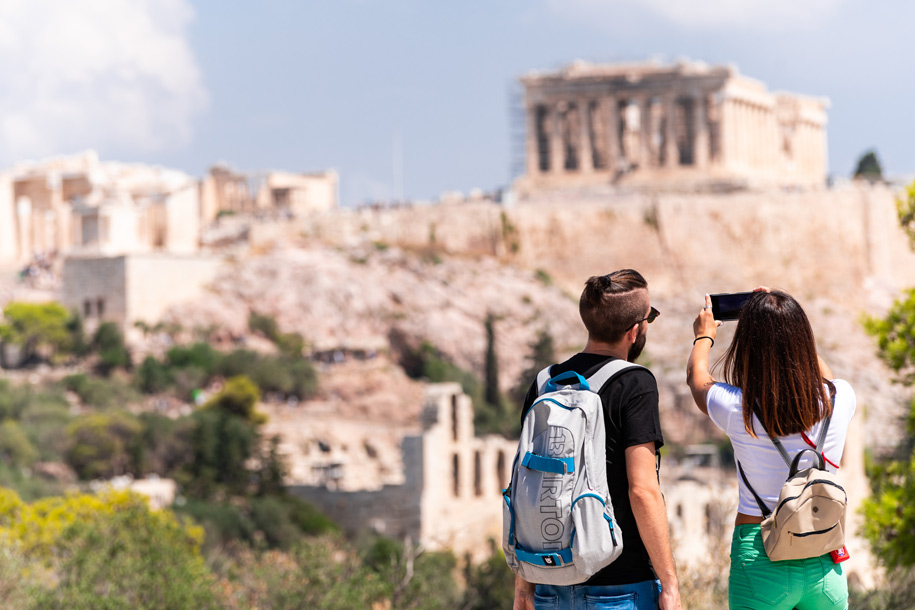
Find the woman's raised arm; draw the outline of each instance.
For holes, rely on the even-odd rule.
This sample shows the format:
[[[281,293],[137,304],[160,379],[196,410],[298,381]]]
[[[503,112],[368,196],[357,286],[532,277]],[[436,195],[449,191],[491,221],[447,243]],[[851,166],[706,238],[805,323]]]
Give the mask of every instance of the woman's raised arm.
[[[706,294],[705,301],[705,307],[701,310],[693,324],[694,333],[695,337],[687,365],[687,383],[690,388],[694,400],[698,408],[707,416],[707,394],[712,385],[716,382],[709,370],[709,356],[720,322],[715,320],[712,313],[710,296]]]

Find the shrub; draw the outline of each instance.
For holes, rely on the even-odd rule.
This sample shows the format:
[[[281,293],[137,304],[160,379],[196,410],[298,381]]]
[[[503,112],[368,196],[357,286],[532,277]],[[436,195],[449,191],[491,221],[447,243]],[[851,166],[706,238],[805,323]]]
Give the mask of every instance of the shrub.
[[[174,508],[177,513],[188,515],[205,529],[204,548],[222,548],[233,543],[241,542],[247,544],[252,544],[255,539],[256,526],[249,516],[244,513],[239,507],[231,504],[216,503],[198,499],[189,499],[184,506]]]
[[[138,418],[142,426],[141,439],[142,451],[139,474],[153,473],[165,476],[174,475],[193,460],[193,450],[190,442],[194,419],[187,417],[176,419],[155,413],[141,413]]]
[[[203,342],[197,342],[187,346],[178,346],[170,348],[166,355],[169,365],[173,368],[195,368],[199,369],[205,373],[208,378],[216,372],[223,355],[207,343]]]
[[[141,459],[141,440],[142,426],[136,418],[125,412],[117,412],[109,414],[95,414],[82,417],[71,423],[67,430],[69,444],[66,454],[67,463],[73,468],[82,479],[109,478],[113,476],[137,472]]]
[[[20,577],[29,589],[32,602],[29,607],[34,609],[81,608],[129,608],[135,610],[151,610],[161,608],[217,608],[214,581],[199,552],[203,530],[180,522],[170,511],[151,511],[142,497],[124,492],[110,492],[97,496],[75,495],[25,504],[13,496],[0,501],[0,531],[6,541],[17,545],[22,558],[31,564],[20,572]]]
[[[89,376],[81,373],[67,376],[62,381],[63,386],[68,390],[72,391],[78,395],[83,403],[101,410],[107,410],[113,408],[123,408],[140,400],[140,396],[128,385],[119,379],[115,378],[107,379]]]
[[[14,466],[25,467],[31,466],[38,458],[39,454],[37,449],[31,441],[21,425],[16,421],[7,419],[0,424],[0,457],[7,463]]]
[[[503,553],[490,540],[490,545],[493,552],[489,559],[479,564],[474,564],[467,558],[464,570],[464,577],[466,585],[462,607],[468,610],[489,610],[493,608],[511,608],[514,600],[514,574],[508,566]]]
[[[147,394],[154,394],[166,391],[174,382],[172,373],[168,367],[152,356],[148,354],[136,371],[135,382],[140,391]]]
[[[265,543],[272,548],[283,548],[291,546],[302,534],[290,518],[289,507],[278,498],[274,496],[251,498],[251,517],[256,526],[263,534]]]
[[[251,331],[259,334],[272,341],[278,336],[279,332],[278,325],[274,317],[252,311],[249,316],[248,325]]]
[[[286,494],[281,496],[283,500],[287,505],[289,509],[289,517],[302,533],[310,535],[318,535],[336,531],[340,528],[328,517],[311,504],[292,495]]]
[[[107,376],[116,368],[130,368],[131,364],[130,355],[126,347],[122,333],[116,324],[111,322],[105,322],[100,325],[96,331],[92,343],[94,348],[98,351],[99,357],[97,368],[100,373]]]
[[[227,378],[242,375],[250,375],[255,368],[261,356],[252,350],[239,349],[231,352],[223,357],[219,363],[216,370],[217,374]]]

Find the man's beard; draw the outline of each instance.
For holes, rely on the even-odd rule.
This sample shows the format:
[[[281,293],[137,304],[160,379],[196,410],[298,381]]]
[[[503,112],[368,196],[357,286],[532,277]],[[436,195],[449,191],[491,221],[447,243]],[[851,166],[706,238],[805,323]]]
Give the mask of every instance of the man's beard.
[[[630,362],[635,362],[641,354],[646,343],[647,335],[647,329],[646,329],[640,333],[635,342],[630,347],[627,359]]]

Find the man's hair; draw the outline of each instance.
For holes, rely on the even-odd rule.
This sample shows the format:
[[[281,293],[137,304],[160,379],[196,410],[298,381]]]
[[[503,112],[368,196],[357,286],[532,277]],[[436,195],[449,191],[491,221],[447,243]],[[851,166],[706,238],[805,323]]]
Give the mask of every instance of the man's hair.
[[[807,430],[830,413],[831,405],[824,381],[830,392],[835,392],[833,384],[821,376],[813,332],[806,314],[796,300],[784,292],[754,293],[741,309],[732,343],[723,358],[725,379],[731,384],[741,389],[743,397],[743,417],[746,431],[752,436],[756,436],[753,426],[754,406],[758,407],[761,423],[769,434],[781,437]]]
[[[593,276],[587,280],[580,299],[579,308],[581,318],[591,338],[605,343],[612,344],[620,340],[631,327],[645,317],[648,305],[647,282],[639,272],[631,269],[622,269],[603,276]]]

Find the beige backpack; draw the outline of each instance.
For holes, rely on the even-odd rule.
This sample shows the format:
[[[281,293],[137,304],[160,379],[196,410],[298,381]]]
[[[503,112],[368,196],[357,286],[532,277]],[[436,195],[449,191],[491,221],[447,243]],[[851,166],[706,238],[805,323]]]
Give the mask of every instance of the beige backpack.
[[[846,491],[837,481],[835,475],[825,469],[823,447],[831,416],[826,418],[817,440],[816,449],[803,449],[792,460],[779,439],[770,435],[770,438],[789,467],[789,475],[780,492],[778,503],[774,511],[770,510],[751,486],[739,462],[738,467],[744,482],[755,498],[764,516],[761,529],[764,546],[769,559],[775,561],[816,557],[844,547],[845,541],[845,522],[847,499]],[[815,466],[798,471],[801,456],[807,452],[813,452],[818,460]]]

